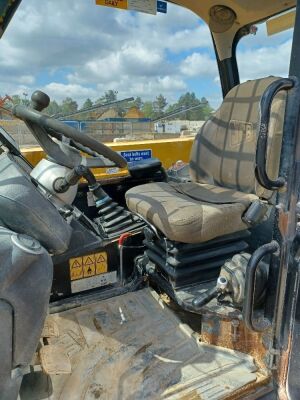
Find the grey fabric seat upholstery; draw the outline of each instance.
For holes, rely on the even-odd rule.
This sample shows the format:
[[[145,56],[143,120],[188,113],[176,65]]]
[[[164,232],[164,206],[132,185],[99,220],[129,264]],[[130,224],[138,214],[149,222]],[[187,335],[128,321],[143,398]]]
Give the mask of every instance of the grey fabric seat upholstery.
[[[255,179],[254,166],[257,138],[256,130],[259,119],[259,103],[263,93],[270,83],[279,78],[273,77],[244,82],[233,88],[224,99],[220,107],[215,113],[202,127],[196,137],[191,152],[190,169],[191,183],[152,183],[135,187],[126,192],[126,200],[129,209],[139,214],[160,230],[169,239],[185,243],[202,243],[217,237],[247,229],[246,225],[241,218],[251,203],[259,198],[267,200],[271,198],[272,192],[266,190],[259,185]],[[270,178],[275,178],[278,174],[284,116],[286,96],[285,92],[281,92],[273,99],[269,129],[269,135],[267,161],[267,171]]]

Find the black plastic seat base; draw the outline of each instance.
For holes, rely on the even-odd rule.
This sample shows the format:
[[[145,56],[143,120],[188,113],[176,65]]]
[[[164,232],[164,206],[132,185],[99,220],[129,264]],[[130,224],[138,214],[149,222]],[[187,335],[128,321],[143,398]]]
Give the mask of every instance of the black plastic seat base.
[[[186,286],[198,284],[218,279],[220,270],[225,261],[236,254],[246,250],[248,246],[247,240],[250,236],[250,232],[246,230],[244,231],[235,233],[200,244],[187,244],[175,242],[165,239],[160,239],[154,238],[150,241],[148,236],[143,242],[146,247],[146,254],[150,261],[156,266],[159,273],[167,279],[174,289],[181,288]]]

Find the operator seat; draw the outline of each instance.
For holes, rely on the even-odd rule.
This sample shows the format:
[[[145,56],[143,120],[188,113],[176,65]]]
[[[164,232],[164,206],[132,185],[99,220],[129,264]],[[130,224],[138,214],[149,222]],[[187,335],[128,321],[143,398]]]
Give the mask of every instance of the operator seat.
[[[190,168],[190,175],[192,182],[184,183],[169,182],[153,183],[138,186],[131,189],[126,193],[126,199],[129,210],[139,214],[161,231],[170,240],[186,243],[199,243],[247,229],[247,224],[242,220],[243,215],[253,201],[260,199],[269,200],[273,194],[259,185],[255,178],[255,159],[257,139],[256,131],[259,118],[259,105],[262,94],[271,83],[280,78],[274,77],[268,77],[261,79],[249,81],[236,86],[227,94],[218,110],[206,122],[197,134],[191,151]],[[271,179],[277,177],[279,166],[286,97],[286,92],[280,92],[275,97],[272,104],[270,121],[267,160],[267,172]]]

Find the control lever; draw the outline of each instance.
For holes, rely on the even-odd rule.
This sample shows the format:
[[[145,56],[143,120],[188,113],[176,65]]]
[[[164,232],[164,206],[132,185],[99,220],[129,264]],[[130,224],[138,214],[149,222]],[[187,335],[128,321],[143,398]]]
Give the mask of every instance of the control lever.
[[[118,237],[123,233],[143,227],[144,223],[141,219],[134,215],[114,201],[112,199],[102,188],[100,184],[96,180],[95,176],[90,169],[83,165],[79,165],[71,170],[65,177],[61,177],[56,179],[53,184],[53,189],[58,193],[64,193],[72,186],[77,184],[83,176],[87,181],[89,190],[93,195],[96,207],[98,210],[98,217],[95,218],[93,222],[95,222],[105,236],[109,237]]]
[[[89,185],[89,189],[93,194],[97,201],[101,201],[103,199],[108,197],[104,190],[102,189],[100,184],[96,180],[95,176],[87,167],[83,165],[79,165],[71,170],[65,177],[61,177],[56,179],[53,184],[53,188],[56,193],[63,193],[67,191],[70,187],[76,185],[82,177],[86,179]]]
[[[210,302],[212,299],[216,298],[220,294],[221,294],[225,293],[228,285],[228,282],[226,278],[222,276],[220,276],[217,281],[217,283],[215,287],[211,289],[208,290],[199,296],[195,298],[192,302],[193,307],[198,310],[199,309]]]
[[[49,106],[50,102],[50,97],[45,93],[41,91],[37,90],[31,96],[32,107],[34,110],[41,111]]]
[[[60,177],[56,179],[53,183],[53,188],[56,193],[64,193],[72,186],[76,185],[83,176],[85,175],[86,171],[86,167],[81,165],[79,165],[71,170],[70,172],[65,175],[65,177]]]

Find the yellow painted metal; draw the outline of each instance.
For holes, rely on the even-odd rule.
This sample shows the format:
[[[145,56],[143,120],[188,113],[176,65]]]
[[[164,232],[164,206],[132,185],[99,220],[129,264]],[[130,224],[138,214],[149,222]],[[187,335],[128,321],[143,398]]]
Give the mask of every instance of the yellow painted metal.
[[[296,13],[295,11],[291,11],[291,12],[286,13],[277,17],[275,17],[271,19],[266,22],[267,29],[267,33],[269,36],[283,31],[294,27],[295,21],[295,17]]]
[[[127,0],[96,0],[96,4],[99,5],[116,8],[123,9],[127,10],[128,9],[128,5]]]
[[[179,160],[186,162],[188,163],[192,144],[194,139],[193,137],[186,138],[164,139],[133,141],[114,143],[105,143],[115,151],[126,151],[152,149],[152,156],[158,158],[162,161],[164,167],[169,168],[174,163]],[[94,169],[93,171],[97,179],[105,179],[117,177],[122,177],[128,175],[127,169],[118,170],[111,168]],[[45,154],[40,147],[32,147],[30,148],[23,148],[22,153],[32,165],[36,165],[41,159],[45,157]]]

